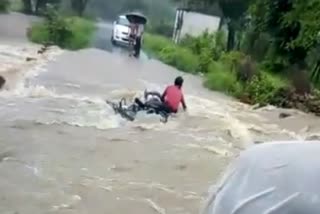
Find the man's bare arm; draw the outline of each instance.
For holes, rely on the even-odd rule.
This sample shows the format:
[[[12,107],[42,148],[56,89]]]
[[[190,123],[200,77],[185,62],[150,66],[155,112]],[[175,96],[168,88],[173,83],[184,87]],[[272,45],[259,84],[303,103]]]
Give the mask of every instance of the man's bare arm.
[[[184,110],[188,109],[187,108],[185,101],[184,96],[182,96],[181,102]]]
[[[161,101],[164,102],[165,100],[165,95],[166,97],[167,90],[165,90],[162,95],[161,97]]]

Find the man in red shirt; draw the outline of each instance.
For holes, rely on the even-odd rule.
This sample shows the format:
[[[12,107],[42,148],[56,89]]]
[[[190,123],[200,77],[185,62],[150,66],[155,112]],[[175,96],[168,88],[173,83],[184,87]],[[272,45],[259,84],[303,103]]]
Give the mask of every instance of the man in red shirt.
[[[166,107],[171,111],[169,112],[177,113],[180,103],[181,103],[184,110],[187,108],[185,103],[184,96],[182,90],[183,82],[184,82],[183,78],[179,76],[179,77],[176,78],[174,82],[174,85],[171,85],[166,88],[161,97],[161,100]]]
[[[182,77],[178,76],[175,80],[173,85],[168,86],[165,90],[162,95],[160,93],[156,92],[145,92],[145,100],[149,100],[144,103],[143,103],[137,98],[135,99],[135,103],[139,105],[142,109],[149,109],[147,108],[155,109],[157,113],[158,112],[165,111],[163,112],[172,113],[177,113],[180,103],[181,103],[184,110],[188,109],[187,108],[185,103],[184,96],[182,90],[182,86],[184,81]],[[153,96],[157,97],[155,98],[147,99],[149,95]]]

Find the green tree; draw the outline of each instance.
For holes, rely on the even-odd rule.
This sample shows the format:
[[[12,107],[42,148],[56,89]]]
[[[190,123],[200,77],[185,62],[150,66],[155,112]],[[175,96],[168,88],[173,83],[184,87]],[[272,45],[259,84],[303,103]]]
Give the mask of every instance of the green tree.
[[[0,13],[3,12],[7,12],[9,8],[10,4],[11,3],[7,0],[1,0],[0,3]]]
[[[257,32],[270,34],[271,40],[271,48],[269,54],[270,60],[281,70],[286,68],[292,64],[298,64],[303,65],[309,52],[319,44],[320,21],[316,21],[320,18],[320,0],[310,0],[306,1],[300,0],[276,0],[272,1],[264,0],[257,0],[255,5],[252,9],[253,24]]]
[[[217,5],[221,11],[222,18],[222,22],[226,23],[228,26],[228,32],[227,48],[229,51],[235,48],[236,33],[241,30],[245,22],[246,14],[252,0],[174,0],[175,2],[179,2],[184,7],[188,7],[195,10],[202,11],[206,11],[205,8],[209,8],[213,6],[213,5]],[[216,13],[211,15],[217,15]]]
[[[46,10],[47,5],[50,4],[55,5],[59,5],[61,1],[62,0],[22,0],[23,8],[23,12],[27,14],[32,14],[43,15],[45,10]],[[34,8],[33,10],[33,6],[34,4]]]
[[[32,1],[30,0],[22,0],[23,6],[23,12],[27,14],[31,14],[33,13],[32,8]]]
[[[71,0],[71,5],[72,9],[76,12],[78,16],[83,16],[84,13],[86,9],[89,2],[89,0]]]
[[[306,82],[305,78],[307,70],[312,70],[311,76],[315,81],[319,81],[320,62],[320,58],[309,56],[315,53],[319,46],[319,42],[320,22],[316,21],[320,18],[320,0],[310,0],[306,1],[298,0],[276,0],[272,1],[264,0],[257,0],[251,9],[252,23],[255,32],[262,34],[268,34],[270,41],[270,47],[266,57],[267,64],[271,70],[281,72],[289,70],[295,86],[297,90],[302,93],[308,92],[310,87],[306,83],[302,84],[300,82]],[[311,58],[313,60],[307,60]]]

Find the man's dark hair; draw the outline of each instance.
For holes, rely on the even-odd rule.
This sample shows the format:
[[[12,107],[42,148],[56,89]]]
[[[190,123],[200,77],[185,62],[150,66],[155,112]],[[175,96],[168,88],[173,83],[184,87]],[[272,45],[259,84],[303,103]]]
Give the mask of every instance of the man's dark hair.
[[[184,81],[182,77],[180,76],[179,76],[175,79],[174,84],[175,85],[181,87],[182,87]]]

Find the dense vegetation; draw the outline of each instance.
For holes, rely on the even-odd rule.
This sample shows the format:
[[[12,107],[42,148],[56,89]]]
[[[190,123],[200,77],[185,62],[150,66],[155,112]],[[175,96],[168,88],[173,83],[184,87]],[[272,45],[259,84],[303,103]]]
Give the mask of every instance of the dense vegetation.
[[[7,0],[1,0],[0,3],[0,13],[3,13],[8,11],[10,4],[11,3]]]
[[[205,85],[211,89],[224,91],[233,95],[248,103],[272,104],[284,107],[295,107],[307,111],[320,113],[319,98],[317,88],[320,77],[320,59],[318,54],[320,37],[320,23],[318,19],[320,15],[320,1],[316,0],[305,1],[299,0],[248,0],[244,1],[234,0],[189,0],[189,6],[197,10],[203,10],[213,5],[218,5],[222,15],[223,24],[227,26],[228,34],[221,32],[214,34],[206,33],[198,38],[187,37],[178,45],[172,43],[170,39],[148,34],[145,41],[146,48],[166,63],[188,72],[203,73],[205,77]]]
[[[82,18],[74,16],[66,17],[61,15],[54,9],[48,9],[45,15],[45,21],[34,24],[28,33],[29,39],[33,42],[42,44],[47,45],[57,45],[63,48],[74,50],[84,48],[88,46],[91,42],[92,36],[95,30],[95,26],[93,22],[89,20]]]
[[[23,12],[43,17],[43,21],[34,23],[27,33],[29,39],[33,42],[48,45],[57,45],[63,48],[74,50],[87,47],[90,43],[95,30],[95,25],[93,21],[83,16],[87,5],[89,1],[87,0],[63,0],[65,1],[57,0],[22,0],[22,8]]]

